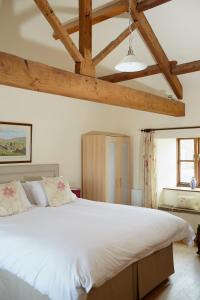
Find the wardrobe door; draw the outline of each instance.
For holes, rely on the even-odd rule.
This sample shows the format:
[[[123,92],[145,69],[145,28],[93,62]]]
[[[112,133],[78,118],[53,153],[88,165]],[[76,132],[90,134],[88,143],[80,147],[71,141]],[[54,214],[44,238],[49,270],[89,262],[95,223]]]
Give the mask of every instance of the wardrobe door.
[[[118,146],[120,154],[119,155],[120,159],[119,174],[120,179],[119,180],[120,183],[119,200],[121,204],[130,204],[130,178],[131,180],[130,171],[130,139],[125,137],[123,138],[120,137],[119,139]]]
[[[83,198],[91,200],[102,201],[106,201],[105,192],[105,168],[106,170],[105,161],[105,135],[87,135],[83,135],[82,140],[82,192]]]
[[[130,139],[127,137],[106,137],[106,201],[111,203],[130,204]]]
[[[105,179],[106,185],[106,189],[105,187],[106,193],[106,201],[112,203],[116,203],[117,193],[116,185],[117,183],[117,176],[116,178],[117,172],[117,142],[116,138],[112,137],[106,137],[106,181]]]
[[[131,163],[130,154],[130,137],[114,134],[99,133],[95,132],[96,133],[90,133],[83,135],[82,140],[82,184],[83,198],[99,201],[104,201],[112,203],[130,204],[131,179],[130,172],[130,161]]]

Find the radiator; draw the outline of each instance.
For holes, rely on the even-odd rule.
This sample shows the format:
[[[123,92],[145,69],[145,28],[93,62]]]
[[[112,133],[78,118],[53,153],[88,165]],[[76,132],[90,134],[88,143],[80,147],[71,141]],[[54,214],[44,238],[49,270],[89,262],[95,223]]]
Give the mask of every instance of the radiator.
[[[143,189],[132,189],[131,192],[131,201],[132,205],[137,206],[143,206]]]

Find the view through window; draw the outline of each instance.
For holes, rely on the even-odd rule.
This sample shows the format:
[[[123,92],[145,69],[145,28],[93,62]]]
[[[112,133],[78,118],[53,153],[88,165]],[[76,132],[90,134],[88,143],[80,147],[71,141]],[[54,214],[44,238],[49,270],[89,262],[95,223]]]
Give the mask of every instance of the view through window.
[[[181,139],[177,139],[177,185],[182,186],[189,186],[192,177],[196,177],[197,183],[198,187],[200,184],[200,165],[199,161],[200,155],[200,138],[179,138]]]

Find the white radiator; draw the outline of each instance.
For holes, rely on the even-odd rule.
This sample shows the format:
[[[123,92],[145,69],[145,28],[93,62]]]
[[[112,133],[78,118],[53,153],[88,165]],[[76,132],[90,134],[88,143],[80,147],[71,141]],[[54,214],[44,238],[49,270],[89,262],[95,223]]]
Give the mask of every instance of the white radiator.
[[[132,189],[131,192],[131,201],[132,205],[137,206],[143,206],[143,189]]]

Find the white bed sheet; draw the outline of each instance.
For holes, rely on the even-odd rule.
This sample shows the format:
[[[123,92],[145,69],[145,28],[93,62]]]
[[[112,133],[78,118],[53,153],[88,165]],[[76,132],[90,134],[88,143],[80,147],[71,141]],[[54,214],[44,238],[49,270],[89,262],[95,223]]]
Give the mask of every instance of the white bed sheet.
[[[132,263],[158,250],[167,246],[172,242],[185,239],[188,244],[193,241],[194,233],[190,225],[181,219],[165,212],[143,208],[95,202],[87,200],[78,199],[73,202],[60,207],[34,208],[25,213],[9,217],[0,218],[0,269],[8,271],[25,281],[41,293],[48,296],[51,300],[77,300],[85,297],[84,291],[89,292],[93,286],[99,286]]]
[[[18,277],[5,270],[0,270],[0,300],[49,300],[51,299],[47,296],[43,295],[38,291]]]

